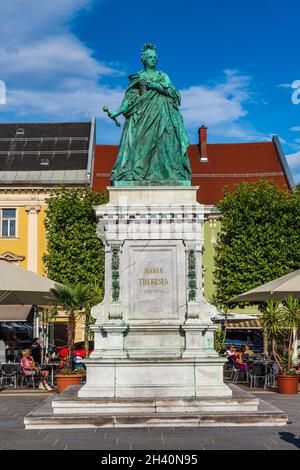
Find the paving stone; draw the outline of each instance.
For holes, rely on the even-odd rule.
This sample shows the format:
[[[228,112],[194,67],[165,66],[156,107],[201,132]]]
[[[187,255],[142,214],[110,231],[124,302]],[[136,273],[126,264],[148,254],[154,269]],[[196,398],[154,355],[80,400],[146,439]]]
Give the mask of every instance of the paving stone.
[[[45,400],[45,396],[34,397],[14,396],[2,396],[0,391],[0,449],[30,449],[49,450],[67,449],[126,450],[130,449],[161,450],[183,450],[187,449],[198,450],[210,450],[225,449],[236,450],[240,449],[251,450],[255,449],[272,450],[279,449],[300,450],[300,395],[280,395],[273,392],[257,393],[256,395],[271,404],[281,409],[287,413],[292,424],[282,427],[257,427],[169,428],[154,428],[84,429],[48,430],[24,430],[23,417]]]

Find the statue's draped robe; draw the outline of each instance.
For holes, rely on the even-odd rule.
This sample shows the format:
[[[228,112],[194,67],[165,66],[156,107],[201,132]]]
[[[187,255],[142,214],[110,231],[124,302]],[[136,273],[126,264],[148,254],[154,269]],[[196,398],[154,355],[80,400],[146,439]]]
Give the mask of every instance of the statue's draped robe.
[[[111,175],[112,182],[119,181],[141,181],[162,184],[166,181],[170,184],[180,184],[180,182],[187,182],[191,180],[191,170],[187,152],[189,140],[183,124],[183,119],[178,109],[180,102],[180,94],[172,84],[168,76],[162,72],[157,72],[155,78],[147,79],[143,71],[136,74],[129,76],[130,82],[125,95],[129,105],[125,115],[126,120],[119,147],[117,159]],[[148,90],[145,84],[146,80],[161,84],[166,91],[167,95],[155,90]]]

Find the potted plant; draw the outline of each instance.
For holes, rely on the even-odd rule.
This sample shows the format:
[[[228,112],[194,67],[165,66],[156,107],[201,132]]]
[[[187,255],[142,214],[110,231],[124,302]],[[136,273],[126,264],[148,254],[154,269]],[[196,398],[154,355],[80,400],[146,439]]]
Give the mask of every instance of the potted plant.
[[[292,368],[294,348],[296,341],[295,331],[299,323],[300,315],[300,304],[298,300],[290,297],[283,302],[268,301],[266,305],[262,308],[262,316],[261,321],[270,345],[273,357],[276,362],[278,370],[277,379],[278,392],[285,394],[296,394],[298,390],[299,374]]]
[[[298,391],[300,391],[300,362],[297,366],[292,369],[291,368],[290,375],[294,375],[298,377]]]
[[[67,368],[64,368],[60,370],[60,372],[56,375],[58,390],[58,392],[61,393],[70,385],[79,385],[83,376],[85,376],[85,369],[82,368],[78,369],[71,370]]]
[[[68,350],[66,362],[56,375],[56,378],[59,392],[62,392],[68,385],[79,385],[83,374],[86,372],[82,369],[74,370],[72,361],[73,357],[76,321],[76,316],[81,315],[85,307],[91,300],[91,294],[88,286],[77,285],[73,287],[71,286],[65,286],[57,285],[50,290],[54,297],[56,304],[62,307],[68,313],[68,324],[67,328],[68,340]]]

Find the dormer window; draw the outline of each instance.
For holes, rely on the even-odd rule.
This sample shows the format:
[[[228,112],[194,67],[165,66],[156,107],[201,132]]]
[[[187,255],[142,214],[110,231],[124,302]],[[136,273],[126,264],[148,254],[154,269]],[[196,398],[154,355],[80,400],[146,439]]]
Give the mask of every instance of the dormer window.
[[[18,128],[16,131],[16,135],[24,135],[25,132],[23,128]]]
[[[43,166],[48,166],[49,164],[49,159],[47,158],[41,158],[40,165]]]

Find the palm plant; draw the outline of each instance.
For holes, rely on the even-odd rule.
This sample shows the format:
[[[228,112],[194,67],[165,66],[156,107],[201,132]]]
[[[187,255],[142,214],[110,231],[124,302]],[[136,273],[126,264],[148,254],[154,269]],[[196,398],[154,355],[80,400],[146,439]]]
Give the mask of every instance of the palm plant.
[[[68,369],[72,369],[72,360],[74,347],[75,333],[76,321],[76,317],[80,315],[85,307],[90,301],[91,297],[90,288],[86,286],[79,285],[73,286],[65,286],[57,285],[53,288],[49,289],[53,295],[55,303],[63,308],[68,314],[68,325],[67,329],[68,333],[68,350],[66,366]]]
[[[291,296],[289,296],[288,299],[283,302],[282,308],[285,320],[285,326],[288,332],[287,337],[287,343],[288,371],[290,371],[292,364],[292,359],[294,350],[293,349],[296,342],[296,329],[299,323],[300,317],[300,305],[299,301]]]
[[[89,353],[89,344],[90,326],[95,320],[91,314],[91,310],[93,306],[101,302],[103,295],[103,289],[98,283],[94,283],[90,289],[90,296],[84,306],[84,322],[85,326],[84,333],[85,353],[85,357],[87,357]]]
[[[298,300],[290,296],[282,303],[273,301],[269,301],[261,308],[262,312],[261,322],[271,347],[273,356],[281,372],[285,371],[290,372],[292,365],[293,347],[295,343],[295,328],[298,326],[300,318],[300,304]]]
[[[280,354],[278,350],[278,344],[283,340],[285,331],[284,324],[284,319],[282,310],[279,302],[272,301],[268,301],[267,303],[261,306],[262,315],[261,318],[261,322],[268,341],[271,346],[272,353],[275,360],[281,372],[282,369],[282,362]]]

